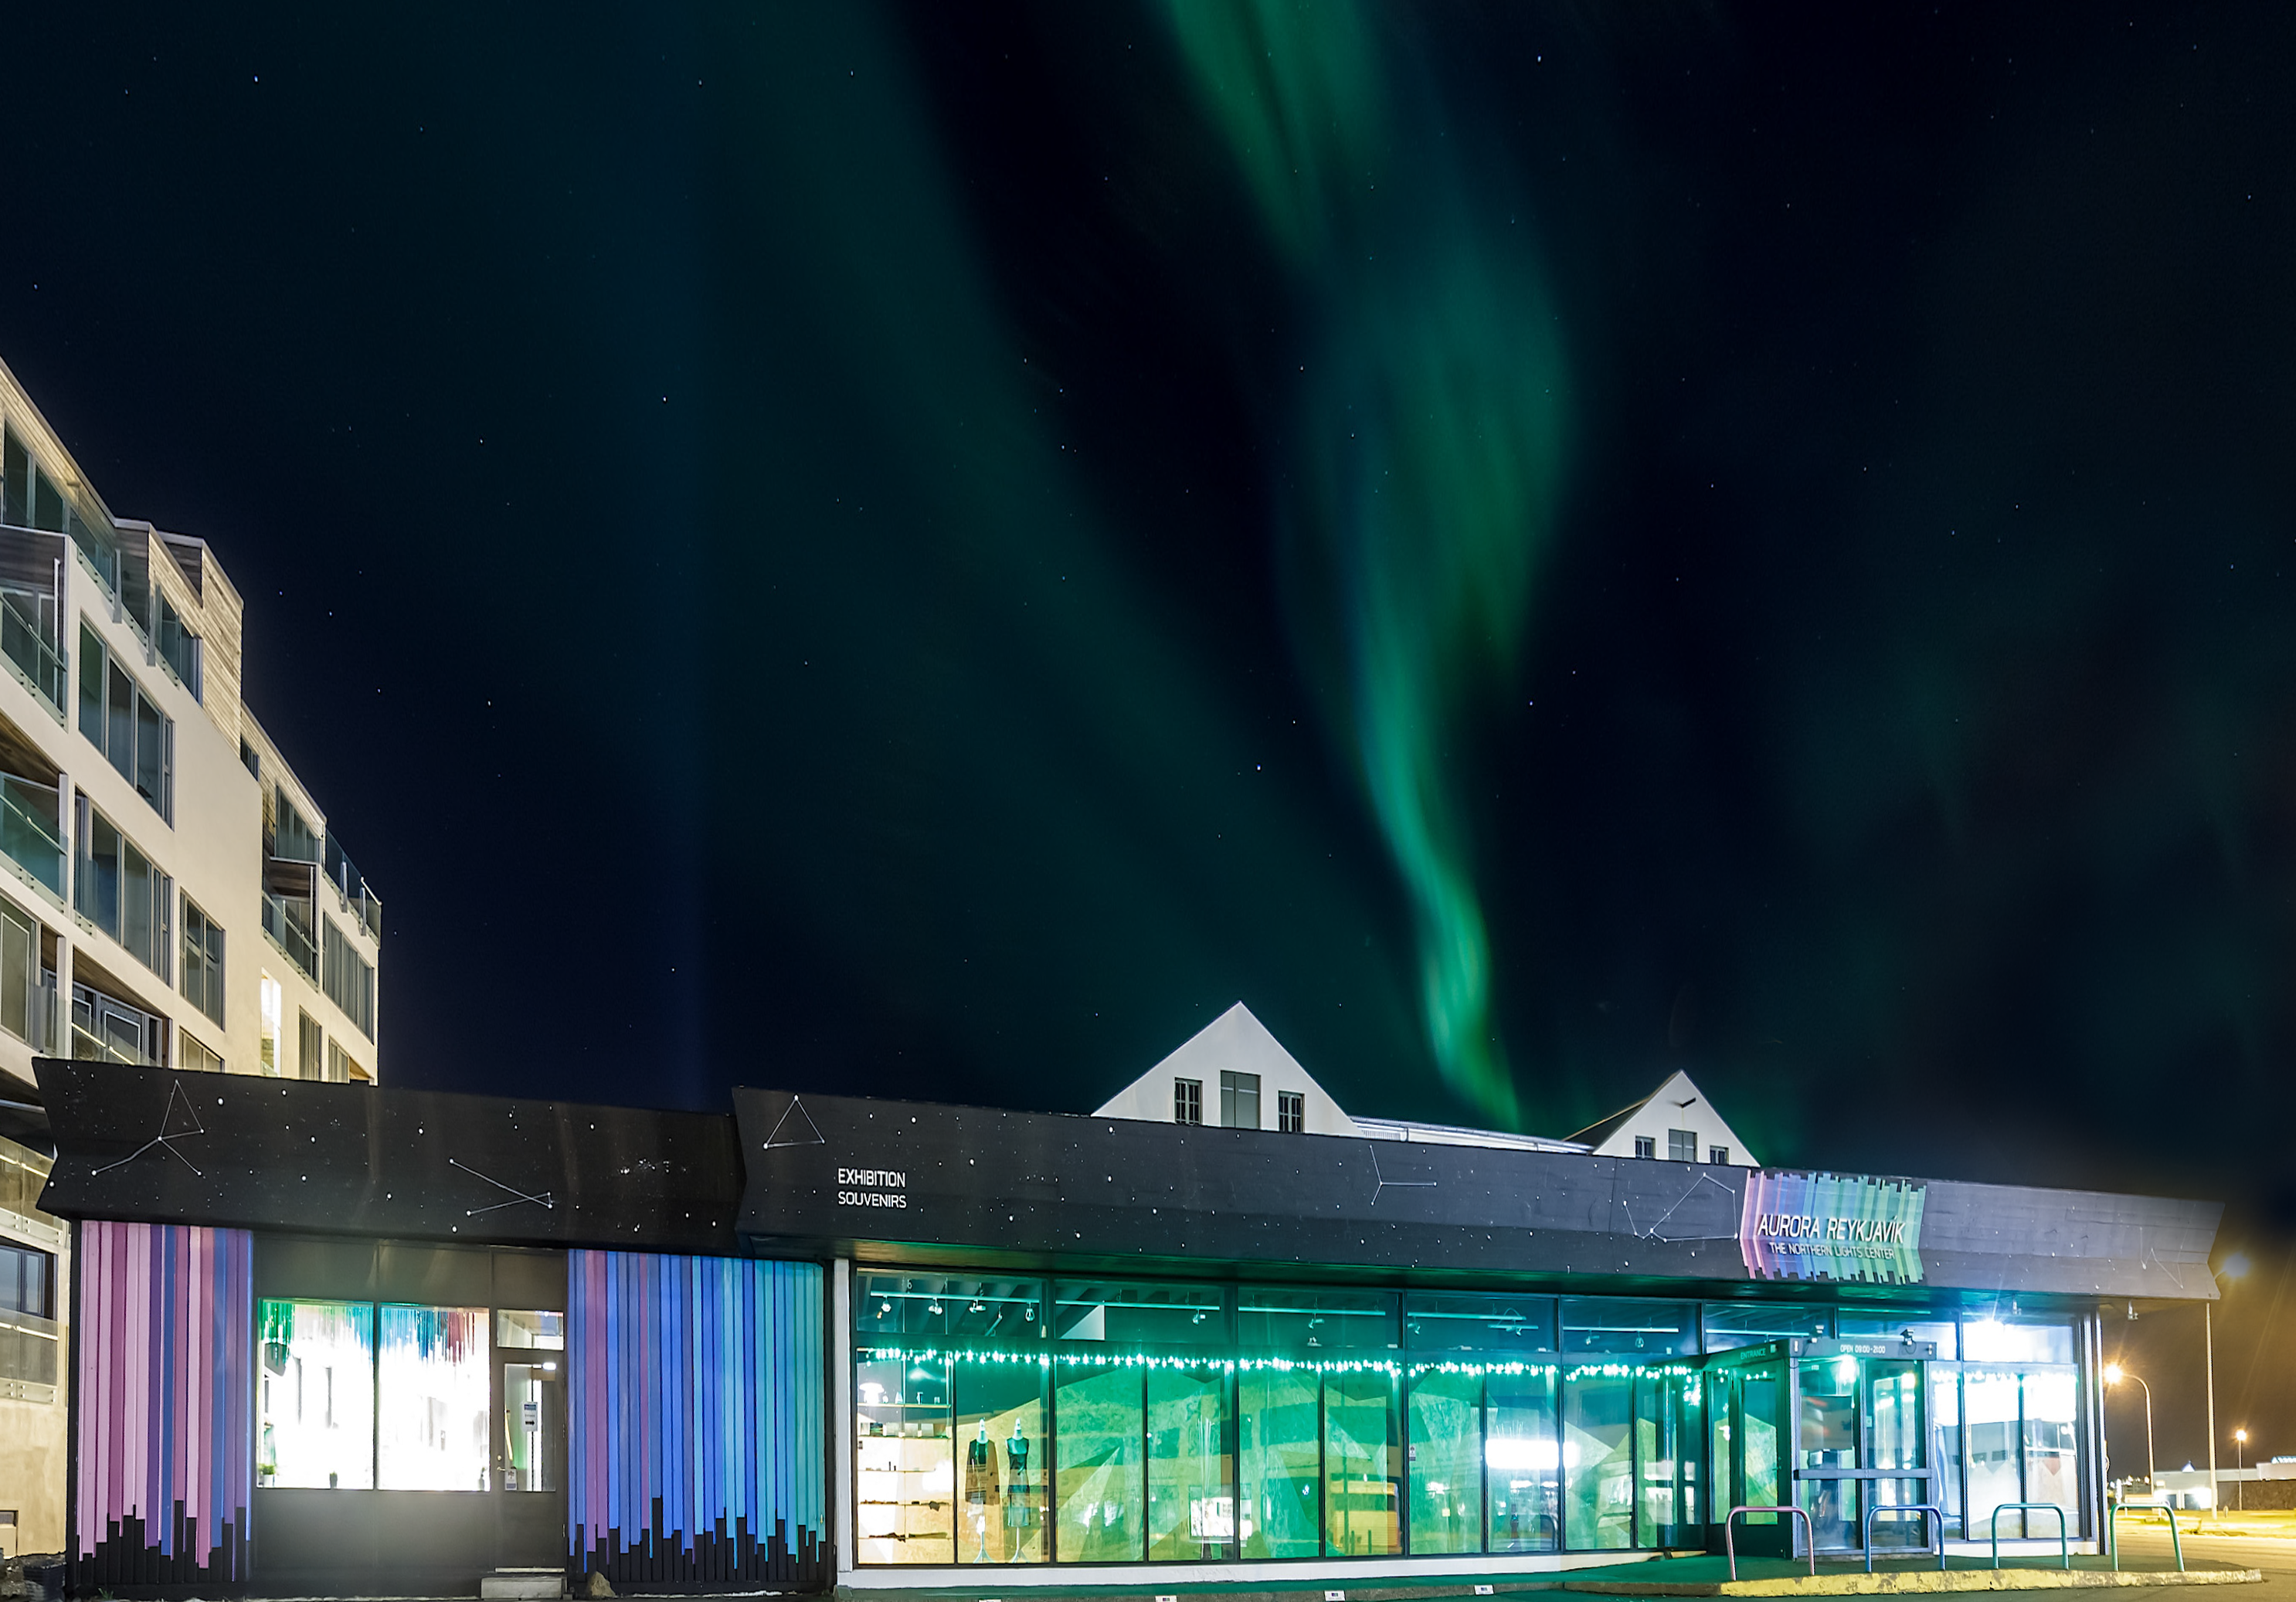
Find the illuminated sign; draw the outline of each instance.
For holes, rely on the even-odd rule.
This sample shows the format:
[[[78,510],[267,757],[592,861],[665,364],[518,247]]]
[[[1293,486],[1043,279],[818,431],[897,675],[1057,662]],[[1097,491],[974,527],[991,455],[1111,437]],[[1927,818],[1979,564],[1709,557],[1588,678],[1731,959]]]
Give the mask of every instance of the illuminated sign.
[[[1750,1175],[1744,1195],[1739,1236],[1745,1267],[1756,1278],[1918,1284],[1923,1279],[1920,1234],[1926,1186],[1917,1181],[1818,1173],[1758,1171]]]

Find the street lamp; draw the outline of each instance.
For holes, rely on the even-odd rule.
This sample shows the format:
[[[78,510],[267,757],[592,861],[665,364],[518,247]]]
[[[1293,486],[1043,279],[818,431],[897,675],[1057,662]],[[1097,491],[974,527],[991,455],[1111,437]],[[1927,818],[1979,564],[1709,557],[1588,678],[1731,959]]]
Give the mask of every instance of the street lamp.
[[[2245,1428],[2238,1428],[2234,1432],[2236,1446],[2236,1476],[2235,1483],[2236,1508],[2244,1512],[2244,1481],[2241,1476],[2244,1467],[2244,1445],[2248,1436]]]
[[[2204,1303],[2204,1332],[2206,1346],[2207,1405],[2210,1500],[2210,1518],[2215,1520],[2219,1510],[2220,1489],[2218,1472],[2214,1406],[2212,1312],[2213,1300]],[[2245,1255],[2235,1252],[2226,1258],[2222,1268],[2211,1270],[2212,1277],[2219,1280],[2235,1280],[2247,1274],[2250,1265]]]
[[[2154,1463],[2152,1417],[2152,1404],[2148,1385],[2139,1377],[2127,1371],[2119,1363],[2108,1363],[2102,1372],[2108,1385],[2114,1385],[2126,1379],[2139,1385],[2144,1397],[2147,1450],[2147,1480],[2149,1492],[2157,1492]]]

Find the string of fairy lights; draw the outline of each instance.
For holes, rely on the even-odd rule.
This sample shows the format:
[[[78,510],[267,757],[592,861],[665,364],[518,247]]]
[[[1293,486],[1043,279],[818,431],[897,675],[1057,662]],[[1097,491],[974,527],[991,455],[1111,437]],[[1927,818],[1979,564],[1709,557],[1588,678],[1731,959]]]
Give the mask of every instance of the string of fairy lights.
[[[1698,1377],[1700,1368],[1669,1360],[1651,1362],[1449,1359],[1403,1360],[1387,1357],[1210,1356],[1185,1353],[1026,1351],[967,1346],[857,1345],[855,1357],[862,1362],[897,1362],[915,1366],[947,1364],[1011,1368],[1035,1367],[1043,1370],[1139,1369],[1229,1375],[1259,1372],[1301,1372],[1320,1376],[1374,1373],[1415,1380],[1430,1374],[1470,1377],[1559,1377],[1567,1381],[1600,1377]]]

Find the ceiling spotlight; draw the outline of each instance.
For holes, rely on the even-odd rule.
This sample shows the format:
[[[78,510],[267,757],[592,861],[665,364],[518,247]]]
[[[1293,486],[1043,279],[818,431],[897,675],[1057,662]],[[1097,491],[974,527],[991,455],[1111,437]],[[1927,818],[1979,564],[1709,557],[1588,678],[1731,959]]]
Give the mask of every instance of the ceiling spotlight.
[[[935,1316],[942,1314],[944,1309],[937,1298],[929,1303],[929,1313]]]

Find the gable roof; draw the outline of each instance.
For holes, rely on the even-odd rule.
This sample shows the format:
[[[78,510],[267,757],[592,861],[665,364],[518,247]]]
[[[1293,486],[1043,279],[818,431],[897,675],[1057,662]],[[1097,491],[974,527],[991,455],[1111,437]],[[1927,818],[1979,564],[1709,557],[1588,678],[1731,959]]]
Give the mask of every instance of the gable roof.
[[[1249,1074],[1259,1077],[1261,1127],[1275,1128],[1279,1091],[1301,1095],[1306,1132],[1349,1135],[1359,1132],[1353,1120],[1240,1000],[1095,1111],[1095,1116],[1170,1122],[1173,1118],[1172,1083],[1177,1078],[1198,1082],[1205,1097],[1204,1121],[1219,1122],[1218,1101],[1222,1072]]]
[[[1703,1150],[1726,1147],[1734,1165],[1759,1166],[1757,1158],[1684,1070],[1676,1070],[1645,1098],[1567,1137],[1570,1141],[1582,1143],[1598,1156],[1632,1156],[1635,1137],[1658,1138],[1670,1129],[1691,1127]]]

